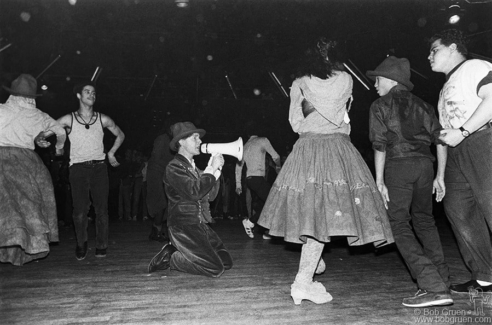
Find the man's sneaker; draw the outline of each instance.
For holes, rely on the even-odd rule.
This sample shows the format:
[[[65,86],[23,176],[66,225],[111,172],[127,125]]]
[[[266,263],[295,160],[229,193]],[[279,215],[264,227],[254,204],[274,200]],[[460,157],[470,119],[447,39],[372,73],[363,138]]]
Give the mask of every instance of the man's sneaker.
[[[95,256],[99,258],[104,257],[106,257],[106,249],[98,249],[96,248]]]
[[[476,280],[470,280],[470,281],[460,284],[452,284],[450,287],[451,292],[454,293],[469,293],[471,289],[472,290],[478,290],[485,293],[492,293],[492,285],[484,286],[480,285]]]
[[[242,223],[246,233],[250,238],[254,238],[254,235],[252,229],[254,227],[254,223],[253,223],[248,219],[243,219]]]
[[[415,295],[415,296],[403,299],[402,304],[407,307],[419,307],[440,306],[453,304],[453,300],[451,297],[450,293],[446,292],[428,292],[425,290],[419,289]]]
[[[85,258],[87,255],[87,242],[85,242],[82,247],[76,246],[76,257],[78,261],[85,259]]]

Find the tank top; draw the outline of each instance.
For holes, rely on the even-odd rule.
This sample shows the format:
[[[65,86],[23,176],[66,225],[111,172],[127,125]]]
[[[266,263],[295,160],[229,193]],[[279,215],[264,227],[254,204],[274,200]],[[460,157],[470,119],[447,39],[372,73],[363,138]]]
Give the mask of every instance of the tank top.
[[[102,122],[100,117],[100,113],[94,112],[97,120],[87,128],[85,124],[80,123],[75,117],[75,113],[72,111],[72,120],[71,131],[68,136],[70,141],[70,166],[76,163],[92,160],[104,160],[106,155],[104,152],[103,138],[104,134]]]

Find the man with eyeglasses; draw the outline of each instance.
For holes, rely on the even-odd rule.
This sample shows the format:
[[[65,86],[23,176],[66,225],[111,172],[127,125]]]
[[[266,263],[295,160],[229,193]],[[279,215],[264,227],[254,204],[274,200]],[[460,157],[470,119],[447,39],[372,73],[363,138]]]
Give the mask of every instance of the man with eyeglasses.
[[[471,289],[492,293],[492,245],[488,226],[492,229],[492,108],[492,64],[486,61],[477,59],[467,60],[466,39],[461,31],[450,29],[435,35],[430,39],[430,54],[428,58],[432,70],[446,74],[446,81],[441,91],[438,106],[440,122],[444,129],[440,132],[440,140],[448,146],[444,181],[445,185],[444,208],[456,236],[459,248],[466,265],[472,272],[470,281],[460,284],[450,285],[450,291],[456,293],[468,293]]]

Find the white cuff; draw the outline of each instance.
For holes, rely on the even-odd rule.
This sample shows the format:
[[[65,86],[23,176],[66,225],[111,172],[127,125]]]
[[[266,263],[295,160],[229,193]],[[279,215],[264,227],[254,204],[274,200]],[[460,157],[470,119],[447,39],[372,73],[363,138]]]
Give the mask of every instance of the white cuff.
[[[213,174],[216,179],[217,180],[218,180],[221,174],[221,172],[218,168],[214,173],[213,171],[213,167],[211,166],[207,166],[204,171],[204,173],[206,173]]]

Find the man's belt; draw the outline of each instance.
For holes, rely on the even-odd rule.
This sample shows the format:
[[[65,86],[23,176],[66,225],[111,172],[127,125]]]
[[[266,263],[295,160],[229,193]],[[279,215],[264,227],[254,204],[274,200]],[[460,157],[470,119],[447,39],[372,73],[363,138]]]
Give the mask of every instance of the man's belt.
[[[103,160],[90,160],[82,162],[72,164],[75,165],[92,165],[101,164],[105,162],[104,158]]]
[[[255,175],[253,176],[247,176],[246,179],[250,179],[254,177],[265,177],[263,176]]]

